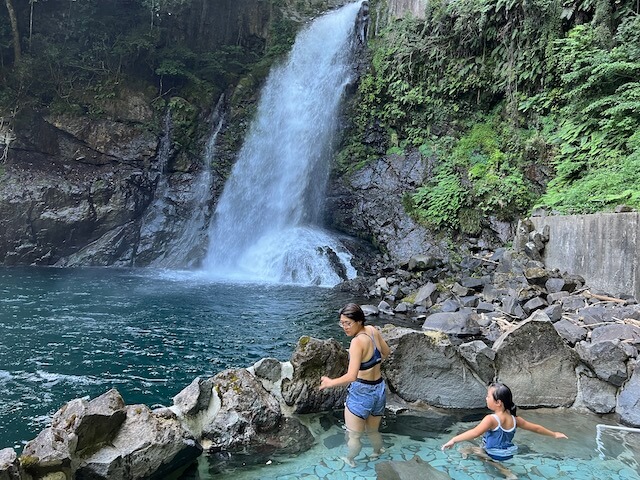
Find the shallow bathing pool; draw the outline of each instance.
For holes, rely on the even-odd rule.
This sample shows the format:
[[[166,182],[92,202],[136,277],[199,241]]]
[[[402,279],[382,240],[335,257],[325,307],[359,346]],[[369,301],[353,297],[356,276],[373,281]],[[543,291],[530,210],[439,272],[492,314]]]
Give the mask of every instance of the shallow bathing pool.
[[[184,478],[201,480],[222,478],[274,480],[315,479],[338,480],[377,480],[375,465],[387,461],[407,461],[417,457],[456,480],[485,480],[505,478],[504,474],[491,465],[473,456],[464,457],[459,449],[464,443],[444,452],[440,448],[450,437],[477,424],[486,412],[474,413],[463,416],[444,413],[428,413],[404,414],[386,417],[382,428],[386,451],[379,459],[370,459],[371,448],[366,439],[355,469],[347,466],[340,458],[346,451],[340,412],[330,415],[309,417],[309,424],[318,440],[312,449],[296,457],[288,458],[265,458],[260,465],[252,467],[222,463],[212,466],[203,458],[196,469],[186,474]],[[565,479],[578,480],[640,480],[640,433],[636,433],[607,429],[606,425],[617,425],[611,417],[566,410],[519,410],[520,415],[530,421],[551,427],[568,434],[569,440],[558,440],[521,430],[516,433],[515,441],[520,451],[513,459],[503,463],[518,479],[539,480]],[[603,424],[602,432],[597,439],[597,424]]]

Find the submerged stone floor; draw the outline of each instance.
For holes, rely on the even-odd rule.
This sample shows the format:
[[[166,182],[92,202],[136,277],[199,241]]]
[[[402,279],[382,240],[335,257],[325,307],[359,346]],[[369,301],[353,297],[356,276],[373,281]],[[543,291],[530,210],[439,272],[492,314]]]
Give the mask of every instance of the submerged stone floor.
[[[322,440],[312,449],[297,457],[271,460],[268,464],[248,469],[238,469],[218,475],[200,474],[200,480],[231,476],[236,480],[254,479],[267,480],[379,480],[375,468],[376,463],[388,461],[409,461],[416,456],[455,480],[490,480],[507,478],[498,469],[474,456],[466,457],[456,448],[442,452],[439,447],[453,435],[476,424],[458,424],[452,432],[443,433],[425,432],[428,437],[409,436],[390,433],[383,433],[386,451],[380,458],[371,459],[366,455],[371,453],[371,448],[365,440],[355,468],[348,466],[339,458],[345,454],[344,433],[337,426],[322,434]],[[606,432],[597,443],[594,424],[590,423],[570,427],[570,423],[578,418],[578,414],[570,414],[567,419],[555,414],[540,417],[527,412],[524,418],[566,432],[570,440],[558,440],[524,431],[518,432],[516,436],[519,452],[513,459],[503,463],[519,480],[535,480],[567,479],[576,480],[640,480],[640,433]]]

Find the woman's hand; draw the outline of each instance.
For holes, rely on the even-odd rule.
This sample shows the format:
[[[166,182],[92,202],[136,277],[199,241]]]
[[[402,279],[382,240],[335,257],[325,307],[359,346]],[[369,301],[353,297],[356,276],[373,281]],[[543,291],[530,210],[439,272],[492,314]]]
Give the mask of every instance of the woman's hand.
[[[327,388],[331,388],[332,387],[330,378],[325,376],[321,376],[321,384],[320,382],[319,390],[323,390]]]

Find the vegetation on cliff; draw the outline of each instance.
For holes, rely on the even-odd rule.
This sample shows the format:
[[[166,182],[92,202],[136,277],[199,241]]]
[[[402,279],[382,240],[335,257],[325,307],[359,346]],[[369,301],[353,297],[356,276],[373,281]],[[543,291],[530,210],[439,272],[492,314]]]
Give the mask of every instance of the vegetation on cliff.
[[[257,84],[265,77],[270,64],[292,45],[298,25],[284,16],[279,5],[285,1],[257,2],[251,12],[227,12],[232,21],[226,20],[208,2],[200,0],[86,0],[69,2],[60,0],[32,0],[21,2],[8,0],[0,9],[0,119],[4,118],[5,125],[25,110],[103,117],[113,113],[113,100],[125,101],[132,92],[143,93],[146,100],[159,112],[168,106],[174,108],[179,125],[176,149],[193,150],[199,148],[194,142],[202,132],[197,129],[203,117],[197,114],[210,109],[222,93],[249,77]],[[159,114],[151,128],[159,128]],[[244,7],[227,5],[227,9]]]
[[[636,0],[577,0],[563,3],[547,0],[435,0],[428,3],[425,17],[390,21],[371,42],[372,68],[361,80],[349,131],[340,155],[341,168],[349,171],[380,155],[417,149],[434,164],[432,174],[404,203],[426,225],[474,234],[488,215],[509,221],[538,204],[566,213],[585,213],[611,209],[620,203],[640,207],[640,22]],[[303,19],[327,2],[310,0],[293,16],[289,0],[271,0],[254,32],[230,38],[203,38],[212,33],[201,26],[208,3],[200,0],[117,0],[113,1],[7,0],[0,12],[0,116],[4,123],[23,108],[101,116],[125,88],[141,91],[159,109],[172,104],[179,115],[177,149],[197,148],[199,113],[231,86],[235,86],[229,150],[237,149],[256,92],[272,61],[287,51]]]
[[[537,204],[565,213],[585,213],[609,210],[622,203],[640,208],[640,21],[637,2],[608,0],[561,2],[545,0],[460,0],[452,2],[430,1],[424,19],[406,18],[390,22],[371,43],[372,67],[360,84],[353,120],[340,157],[343,169],[353,169],[384,152],[391,154],[417,149],[434,163],[433,175],[404,202],[416,217],[428,225],[471,234],[478,232],[487,215],[510,221]]]

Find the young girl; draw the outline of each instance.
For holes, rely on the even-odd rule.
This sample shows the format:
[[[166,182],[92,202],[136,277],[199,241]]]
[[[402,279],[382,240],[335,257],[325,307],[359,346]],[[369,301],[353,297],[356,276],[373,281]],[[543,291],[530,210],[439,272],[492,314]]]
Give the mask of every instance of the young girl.
[[[568,438],[564,433],[551,431],[540,425],[526,421],[521,417],[516,416],[516,407],[513,402],[511,390],[505,385],[500,383],[494,383],[489,386],[486,399],[487,407],[495,413],[486,416],[477,426],[454,437],[442,446],[442,450],[450,448],[456,443],[473,439],[483,434],[483,441],[482,450],[473,452],[500,462],[512,458],[518,447],[512,443],[516,427],[559,439]]]

